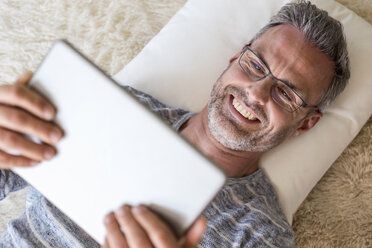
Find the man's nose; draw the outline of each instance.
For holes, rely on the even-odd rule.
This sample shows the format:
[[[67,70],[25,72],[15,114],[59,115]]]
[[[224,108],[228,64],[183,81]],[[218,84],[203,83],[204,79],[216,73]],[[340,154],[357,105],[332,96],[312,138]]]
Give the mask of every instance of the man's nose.
[[[249,100],[253,103],[260,104],[258,105],[263,105],[270,99],[271,89],[273,82],[273,80],[269,77],[267,77],[263,79],[262,80],[253,82],[248,84],[245,89],[245,93],[247,94]]]

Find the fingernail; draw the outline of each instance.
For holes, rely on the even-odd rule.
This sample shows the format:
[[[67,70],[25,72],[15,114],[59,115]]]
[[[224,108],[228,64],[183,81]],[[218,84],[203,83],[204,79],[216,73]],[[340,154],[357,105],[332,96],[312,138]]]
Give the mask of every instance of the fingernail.
[[[37,161],[31,160],[29,164],[30,166],[34,166],[38,164],[39,163],[41,162]]]
[[[130,210],[130,207],[127,205],[125,205],[121,207],[115,212],[119,215],[117,216],[120,216],[122,217],[128,214]]]
[[[139,205],[132,208],[132,210],[133,212],[138,213],[139,213],[139,214],[144,212],[145,211],[145,207],[143,205]]]
[[[54,112],[52,108],[48,107],[47,106],[44,110],[44,116],[48,119],[52,119],[53,117]]]
[[[50,135],[50,139],[55,143],[60,139],[60,134],[56,131],[52,131]]]
[[[49,160],[54,157],[55,154],[53,150],[49,148],[48,147],[44,153],[44,158],[47,160]]]
[[[111,213],[107,215],[106,215],[104,219],[104,224],[107,224],[105,225],[112,223],[114,218],[112,213]]]

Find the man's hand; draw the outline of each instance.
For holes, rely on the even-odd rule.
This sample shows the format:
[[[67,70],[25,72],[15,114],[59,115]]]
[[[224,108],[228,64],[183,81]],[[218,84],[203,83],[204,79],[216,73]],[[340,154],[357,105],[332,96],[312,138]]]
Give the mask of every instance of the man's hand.
[[[207,220],[203,217],[199,218],[193,225],[185,236],[179,242],[168,226],[153,213],[144,206],[131,207],[124,205],[118,209],[115,213],[109,213],[105,218],[104,223],[107,230],[107,234],[105,242],[102,248],[145,248],[149,247],[164,248],[187,248],[196,247],[200,240],[206,228]]]
[[[18,166],[24,167],[38,164],[41,160],[50,160],[57,152],[53,146],[58,142],[63,135],[63,131],[58,126],[51,122],[55,117],[56,111],[50,102],[26,86],[32,76],[32,72],[26,72],[12,85],[0,85],[0,169],[9,169]],[[33,136],[41,140],[43,144],[38,144],[25,137],[25,135]]]

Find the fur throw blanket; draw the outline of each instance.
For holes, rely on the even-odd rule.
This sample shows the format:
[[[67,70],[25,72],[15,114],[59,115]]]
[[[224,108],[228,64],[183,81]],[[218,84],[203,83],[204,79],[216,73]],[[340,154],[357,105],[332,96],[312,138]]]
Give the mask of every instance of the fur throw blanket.
[[[0,6],[0,83],[13,82],[24,70],[35,70],[53,42],[56,38],[67,38],[87,55],[109,74],[113,75],[125,66],[183,5],[186,0],[102,0],[98,1],[84,0],[46,0],[20,1],[2,0]],[[372,118],[343,153],[310,194],[295,215],[293,226],[296,233],[296,242],[298,247],[372,247]],[[0,202],[0,234],[4,231],[8,220],[18,216],[24,210],[26,189],[12,194],[8,198]],[[337,0],[364,18],[372,24],[372,0]]]

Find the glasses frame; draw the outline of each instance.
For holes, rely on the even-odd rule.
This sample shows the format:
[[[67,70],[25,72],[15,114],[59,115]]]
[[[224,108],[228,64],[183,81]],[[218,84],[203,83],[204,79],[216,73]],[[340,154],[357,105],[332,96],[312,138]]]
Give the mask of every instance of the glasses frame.
[[[273,100],[282,108],[288,112],[292,113],[296,111],[302,107],[305,108],[307,107],[312,108],[319,109],[317,105],[311,105],[307,104],[299,94],[285,81],[275,77],[271,72],[271,71],[268,65],[262,61],[258,55],[250,48],[250,44],[244,46],[238,61],[238,63],[240,67],[249,78],[250,78],[249,74],[246,71],[241,64],[241,59],[243,56],[248,50],[254,54],[257,58],[258,62],[260,62],[265,68],[268,72],[267,74],[260,78],[254,81],[256,82],[262,80],[268,76],[274,81],[274,83],[271,88],[270,91],[270,95]],[[275,99],[272,94],[274,88],[277,84],[278,80],[279,81],[285,84],[302,102],[302,103],[293,110],[289,110],[278,102]]]

